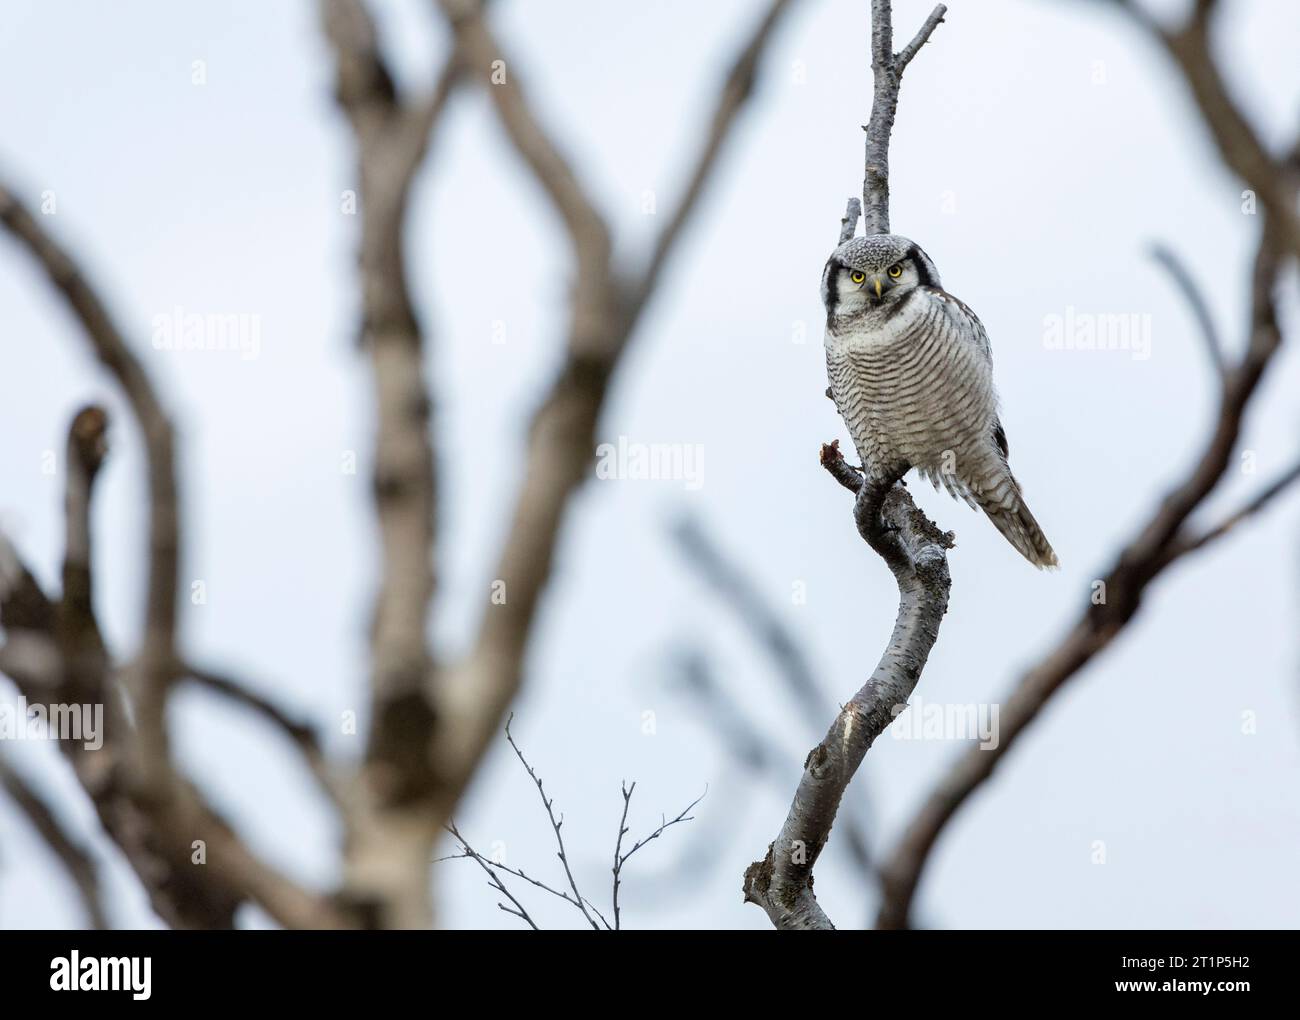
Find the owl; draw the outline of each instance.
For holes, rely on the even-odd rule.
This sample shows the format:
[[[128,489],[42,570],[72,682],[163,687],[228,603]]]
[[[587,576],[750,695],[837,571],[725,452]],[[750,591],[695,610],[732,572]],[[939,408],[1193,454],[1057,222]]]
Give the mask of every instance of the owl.
[[[823,273],[821,291],[827,314],[825,344],[830,391],[869,477],[894,480],[911,469],[984,512],[1011,545],[1038,568],[1056,567],[1058,558],[1026,503],[1008,464],[1008,442],[998,416],[990,343],[983,325],[971,309],[943,289],[934,263],[917,244],[902,236],[885,234],[854,238],[841,244],[831,255]]]

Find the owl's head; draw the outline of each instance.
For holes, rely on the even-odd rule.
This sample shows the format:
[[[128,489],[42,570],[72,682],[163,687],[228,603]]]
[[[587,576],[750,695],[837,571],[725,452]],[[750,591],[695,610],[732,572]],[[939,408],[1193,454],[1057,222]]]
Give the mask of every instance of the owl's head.
[[[934,263],[916,243],[901,235],[880,234],[854,238],[838,246],[828,260],[823,274],[821,290],[828,317],[856,315],[876,308],[888,309],[918,286],[941,287]]]

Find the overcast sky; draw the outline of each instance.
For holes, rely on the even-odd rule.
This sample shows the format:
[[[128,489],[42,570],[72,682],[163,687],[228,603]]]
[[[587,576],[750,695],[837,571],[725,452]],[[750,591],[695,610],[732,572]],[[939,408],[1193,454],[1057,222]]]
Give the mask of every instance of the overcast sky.
[[[640,834],[709,788],[693,822],[668,832],[630,864],[623,904],[628,927],[767,927],[762,911],[740,903],[741,872],[774,838],[814,740],[747,633],[674,551],[666,528],[691,513],[744,568],[807,650],[829,700],[846,701],[872,668],[895,617],[891,577],[853,530],[849,498],[817,467],[818,444],[847,434],[826,397],[818,281],[847,196],[859,192],[870,81],[866,0],[802,0],[765,58],[758,92],[616,379],[601,441],[675,444],[697,457],[690,478],[591,480],[572,505],[513,729],[555,798],[583,892],[603,904],[625,777],[638,782],[630,822]],[[186,532],[184,580],[202,583],[207,602],[183,607],[183,641],[194,659],[238,673],[319,724],[342,756],[359,750],[337,721],[365,704],[366,626],[376,558],[367,466],[371,424],[368,365],[356,350],[355,221],[340,206],[353,181],[351,137],[331,101],[331,66],[312,3],[22,2],[9,2],[0,57],[0,174],[33,204],[53,193],[48,228],[83,257],[178,421]],[[1075,619],[1113,553],[1197,454],[1215,403],[1212,380],[1188,310],[1146,253],[1160,239],[1185,256],[1233,352],[1244,342],[1249,257],[1258,230],[1163,55],[1106,4],[951,0],[949,16],[907,72],[892,149],[894,229],[917,240],[989,330],[1013,468],[1063,564],[1059,574],[1034,572],[981,516],[914,481],[912,491],[937,523],[956,531],[951,606],[917,694],[933,704],[994,704]],[[1159,581],[1131,630],[1059,696],[942,839],[919,898],[924,921],[950,927],[1291,927],[1298,915],[1300,502],[1293,498]],[[482,97],[457,98],[418,183],[408,237],[411,281],[428,331],[444,502],[436,640],[448,655],[465,646],[483,604],[520,467],[526,420],[557,363],[566,294],[567,254],[556,218],[503,139]],[[730,58],[761,3],[503,1],[493,15],[543,115],[614,223],[620,257],[640,257],[676,193]],[[139,634],[144,514],[141,449],[117,393],[25,253],[0,240],[0,478],[4,527],[52,589],[61,548],[61,477],[41,470],[83,402],[105,401],[117,423],[96,511],[99,615],[116,652],[130,653]],[[207,696],[184,694],[173,707],[181,763],[266,857],[316,886],[337,880],[339,836],[292,754],[267,730]],[[1295,129],[1299,7],[1227,1],[1217,42],[1233,91],[1271,143]],[[457,822],[479,849],[557,878],[551,834],[535,792],[502,741],[475,782]],[[1247,419],[1245,449],[1205,516],[1231,508],[1300,455],[1300,349],[1279,356]],[[79,926],[72,888],[8,801],[0,799],[0,926]],[[870,798],[877,846],[885,849],[963,744],[956,740],[899,740],[884,735],[850,795]],[[676,683],[685,648],[695,648],[789,762],[781,776],[754,780],[728,757],[714,721]],[[52,797],[104,863],[117,925],[158,924],[50,746],[0,747]],[[446,43],[425,2],[376,4],[404,88],[429,85]],[[177,313],[254,315],[257,353],[154,350],[155,319]],[[472,864],[449,861],[434,870],[446,925],[514,928]],[[817,877],[818,899],[841,926],[861,924],[869,897],[835,835]],[[1130,350],[1057,350],[1050,323],[1134,314],[1142,343]],[[897,0],[898,34],[909,37],[930,4]],[[544,925],[580,920],[534,895]]]

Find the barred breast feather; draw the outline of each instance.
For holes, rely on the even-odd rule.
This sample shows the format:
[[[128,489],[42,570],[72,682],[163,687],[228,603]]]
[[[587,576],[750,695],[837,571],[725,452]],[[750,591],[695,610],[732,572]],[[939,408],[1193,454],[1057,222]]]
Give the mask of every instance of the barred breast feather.
[[[829,322],[826,337],[827,368],[832,394],[866,470],[878,478],[915,468],[937,487],[941,482],[951,494],[984,511],[1009,542],[1037,567],[1055,566],[1056,555],[1026,505],[1007,463],[1004,438],[997,416],[990,345],[982,324],[969,308],[942,290],[924,286],[915,288],[894,310],[876,310],[854,319]]]

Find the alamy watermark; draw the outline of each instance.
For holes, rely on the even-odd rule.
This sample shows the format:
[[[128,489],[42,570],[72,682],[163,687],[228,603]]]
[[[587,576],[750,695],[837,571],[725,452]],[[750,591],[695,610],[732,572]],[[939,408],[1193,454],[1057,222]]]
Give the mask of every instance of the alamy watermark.
[[[152,319],[152,345],[155,350],[187,351],[232,352],[240,355],[243,360],[253,360],[260,355],[262,335],[261,315],[242,312],[216,312],[200,313],[186,310],[178,304],[169,312],[155,314]]]
[[[602,443],[596,447],[596,477],[602,480],[681,481],[687,491],[696,491],[703,487],[704,449],[701,444],[632,442],[625,436],[619,436],[616,443]]]
[[[21,695],[15,702],[0,702],[0,741],[14,740],[81,741],[85,750],[98,751],[103,745],[103,704],[30,703]]]
[[[1151,357],[1152,316],[1148,313],[1097,313],[1079,312],[1072,306],[1067,306],[1064,315],[1053,313],[1045,316],[1043,322],[1043,343],[1046,350],[1061,351],[1128,351],[1134,361],[1145,361]]]
[[[980,750],[992,750],[998,748],[1000,707],[997,703],[967,704],[927,702],[918,696],[909,703],[894,705],[891,710],[894,720],[890,727],[890,734],[897,740],[978,740]]]
[[[55,991],[107,991],[130,992],[135,1001],[149,1000],[151,993],[151,957],[113,957],[83,956],[75,949],[67,956],[58,956],[51,960],[50,988]]]

